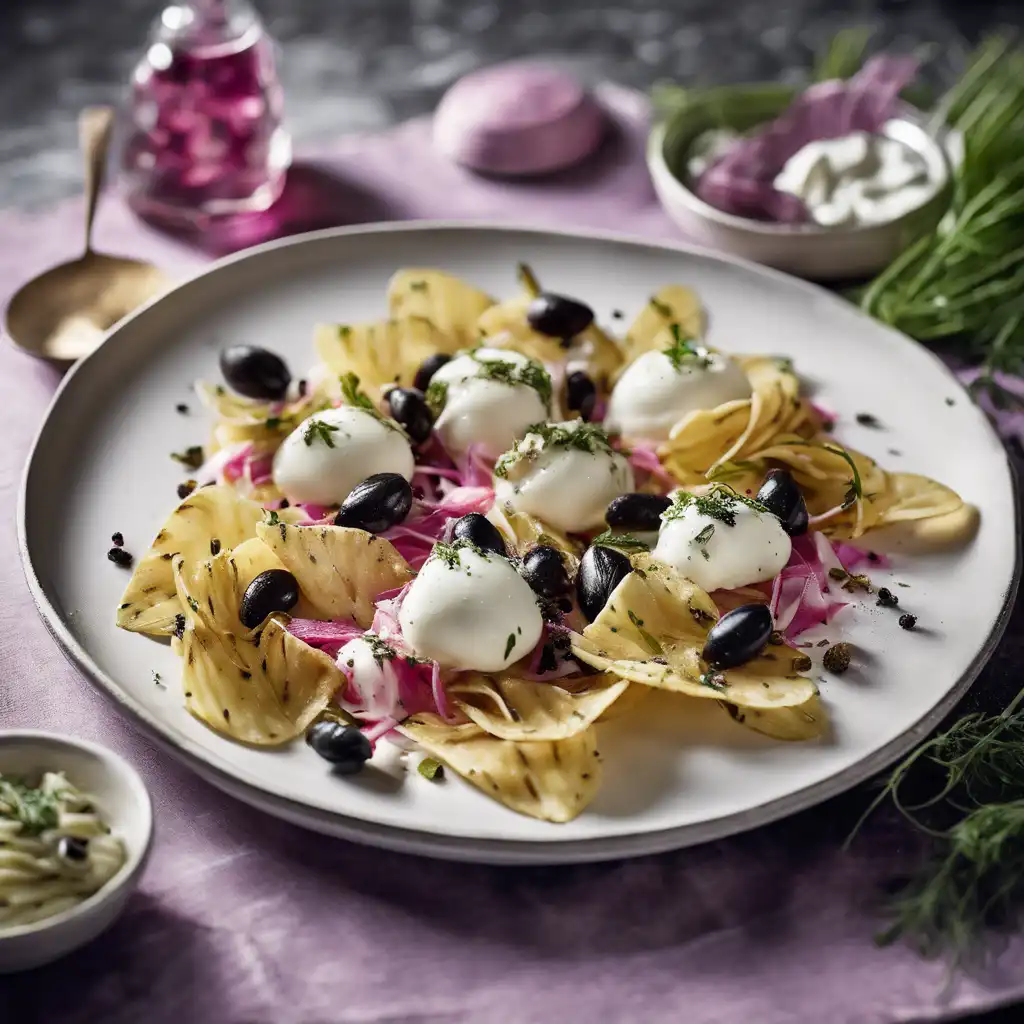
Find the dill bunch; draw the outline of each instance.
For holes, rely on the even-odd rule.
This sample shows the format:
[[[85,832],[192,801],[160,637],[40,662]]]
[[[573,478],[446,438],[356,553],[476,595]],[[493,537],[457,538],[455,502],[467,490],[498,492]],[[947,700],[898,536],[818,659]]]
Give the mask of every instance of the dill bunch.
[[[850,843],[866,819],[884,802],[893,805],[915,828],[932,839],[933,855],[903,884],[885,907],[889,925],[877,938],[882,944],[904,938],[925,956],[949,955],[955,965],[968,958],[985,928],[1018,922],[1024,903],[1024,711],[1020,707],[1024,697],[1023,690],[1001,714],[970,713],[915,750],[893,770],[846,843]]]

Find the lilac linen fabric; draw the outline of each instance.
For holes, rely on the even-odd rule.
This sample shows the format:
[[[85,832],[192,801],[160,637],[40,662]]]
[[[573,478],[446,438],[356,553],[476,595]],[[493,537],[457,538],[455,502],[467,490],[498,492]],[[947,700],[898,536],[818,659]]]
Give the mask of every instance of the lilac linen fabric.
[[[123,753],[140,769],[153,795],[158,829],[151,863],[123,920],[91,946],[46,969],[0,980],[0,1022],[62,1024],[381,1024],[385,1022],[571,1022],[695,1024],[875,1024],[935,1020],[1024,997],[1024,937],[1012,938],[988,969],[947,986],[945,966],[921,961],[906,947],[875,948],[872,906],[880,885],[919,853],[898,823],[884,816],[873,822],[850,854],[839,844],[865,802],[863,791],[742,837],[668,855],[577,868],[517,869],[455,865],[367,849],[303,832],[224,797],[151,744],[65,661],[33,607],[18,562],[13,511],[21,467],[58,377],[55,371],[20,354],[5,340],[0,346],[0,489],[8,512],[0,524],[0,728],[39,727],[98,740]],[[428,123],[415,121],[381,136],[345,140],[313,166],[294,173],[285,229],[376,219],[432,216],[591,226],[671,238],[674,231],[655,204],[643,165],[644,104],[631,93],[604,92],[619,114],[619,137],[597,161],[563,177],[516,185],[479,180],[430,156]],[[80,204],[68,203],[34,218],[0,214],[0,292],[6,293],[43,266],[67,257],[80,220]],[[101,210],[98,245],[155,259],[183,273],[202,262],[194,251],[146,232],[112,199]],[[272,230],[252,220],[212,244],[224,249]]]

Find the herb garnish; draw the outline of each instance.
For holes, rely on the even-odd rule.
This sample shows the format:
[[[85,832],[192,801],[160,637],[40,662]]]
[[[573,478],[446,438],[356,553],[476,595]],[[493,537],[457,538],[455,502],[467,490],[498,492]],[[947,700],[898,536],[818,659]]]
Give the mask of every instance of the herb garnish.
[[[707,480],[714,482],[722,482],[739,477],[756,468],[753,462],[746,460],[727,461],[715,466],[705,474]]]
[[[670,507],[662,515],[662,521],[666,523],[681,517],[690,506],[694,506],[700,514],[719,521],[730,527],[736,526],[736,505],[739,503],[747,506],[757,513],[766,513],[767,509],[756,500],[740,494],[727,485],[718,483],[714,485],[706,494],[696,495],[683,491],[677,492]]]
[[[203,463],[204,459],[202,446],[196,445],[187,448],[184,452],[177,453],[171,452],[171,458],[190,469],[198,469]]]
[[[591,542],[591,546],[602,546],[620,549],[626,551],[634,550],[639,551],[647,551],[651,547],[646,543],[630,533],[614,533],[610,528],[595,536]]]
[[[715,531],[715,524],[708,524],[698,533],[694,539],[696,543],[700,548],[702,554],[705,560],[710,560],[710,556],[706,546],[713,536]]]
[[[396,650],[376,634],[371,632],[365,632],[362,638],[369,646],[374,660],[379,667],[383,667],[383,662],[393,660],[396,656]]]
[[[348,372],[339,378],[343,398],[346,404],[350,406],[363,409],[377,414],[377,410],[372,401],[366,393],[360,389],[360,379],[354,372]]]
[[[417,767],[418,773],[429,781],[441,781],[444,777],[444,768],[441,762],[431,757],[427,757],[420,761]]]
[[[516,634],[513,632],[508,635],[504,652],[503,658],[507,658],[515,646],[516,640]]]
[[[851,468],[852,478],[849,482],[849,486],[840,507],[840,511],[845,511],[852,507],[857,501],[863,499],[863,489],[860,475],[854,459],[845,449],[835,446],[808,441],[782,441],[778,444],[786,446],[796,446],[821,448],[842,458]]]
[[[654,654],[659,655],[664,655],[664,649],[658,640],[648,631],[644,628],[643,621],[631,610],[626,610],[629,620],[637,630],[642,638]]]
[[[672,364],[674,370],[678,373],[686,366],[705,369],[710,365],[711,360],[706,349],[700,348],[696,343],[696,339],[684,334],[679,324],[674,321],[669,327],[673,339],[671,344],[662,351]]]
[[[540,423],[529,426],[524,437],[516,441],[512,449],[504,454],[497,460],[494,470],[495,477],[506,478],[510,469],[524,460],[536,460],[542,452],[556,448],[578,450],[593,454],[604,453],[610,455],[614,454],[608,435],[600,425],[577,420],[569,423]]]
[[[332,434],[338,431],[339,427],[332,425],[321,419],[312,416],[307,422],[303,434],[303,440],[306,446],[311,446],[318,439],[332,449],[336,447]]]
[[[56,828],[59,823],[59,807],[56,794],[47,792],[39,788],[30,786],[21,780],[0,775],[0,816],[18,821],[22,824],[21,836],[37,836],[46,830]]]
[[[266,510],[265,515],[265,522],[269,525],[278,525],[281,521],[277,511],[271,510]]]
[[[476,373],[476,378],[496,381],[510,386],[525,385],[536,391],[546,409],[550,411],[552,396],[552,382],[549,374],[539,362],[529,360],[522,364],[509,360],[490,358],[479,358],[474,351],[470,353],[481,369]]]
[[[431,558],[436,558],[444,562],[451,569],[461,569],[460,551],[469,550],[485,559],[489,559],[489,553],[479,547],[467,538],[461,538],[450,543],[441,541],[436,542],[431,553]]]
[[[425,393],[425,399],[429,408],[435,417],[439,415],[446,405],[449,386],[447,381],[436,379],[431,380]]]

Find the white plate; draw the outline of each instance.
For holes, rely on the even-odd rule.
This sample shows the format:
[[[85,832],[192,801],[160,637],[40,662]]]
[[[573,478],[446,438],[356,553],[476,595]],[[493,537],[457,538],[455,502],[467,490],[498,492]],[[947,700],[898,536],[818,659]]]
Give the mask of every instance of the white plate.
[[[20,541],[32,590],[56,637],[86,674],[128,714],[202,775],[245,801],[317,830],[394,848],[471,860],[513,862],[567,862],[659,851],[747,829],[818,802],[869,776],[919,740],[967,689],[1000,636],[1017,582],[1015,489],[1004,451],[986,421],[937,358],[828,293],[779,274],[701,252],[598,236],[483,227],[416,224],[319,233],[268,245],[220,263],[123,322],[96,353],[75,369],[57,393],[27,468],[19,513]],[[871,656],[856,670],[822,684],[835,727],[828,741],[811,744],[776,743],[732,724],[714,708],[654,696],[634,718],[601,728],[606,780],[597,801],[575,822],[557,826],[518,816],[453,778],[441,784],[369,770],[354,779],[337,779],[301,742],[276,753],[246,748],[218,736],[185,713],[178,685],[178,661],[167,646],[114,628],[114,612],[128,575],[105,559],[112,531],[123,531],[128,549],[141,555],[173,505],[181,474],[167,453],[204,440],[208,425],[188,390],[196,377],[216,378],[218,349],[233,341],[263,345],[283,353],[297,373],[312,365],[312,328],[319,321],[354,321],[383,315],[385,283],[402,265],[441,266],[500,296],[514,292],[514,263],[527,259],[550,287],[588,300],[607,324],[614,308],[633,314],[662,283],[685,282],[695,286],[710,311],[710,342],[728,351],[788,354],[823,403],[842,415],[838,437],[888,465],[931,475],[954,487],[981,510],[981,531],[966,549],[914,559],[896,554],[892,578],[911,585],[897,590],[902,606],[919,616],[920,630],[901,631],[892,611],[866,603],[842,614],[842,634]],[[864,410],[878,415],[885,429],[859,427],[853,416]],[[190,418],[174,411],[181,400],[193,405]],[[171,685],[154,686],[154,670]]]

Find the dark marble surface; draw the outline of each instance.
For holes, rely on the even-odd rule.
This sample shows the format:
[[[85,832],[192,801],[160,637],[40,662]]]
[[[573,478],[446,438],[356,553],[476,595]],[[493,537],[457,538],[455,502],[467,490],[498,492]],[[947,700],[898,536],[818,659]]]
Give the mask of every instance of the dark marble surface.
[[[969,49],[985,33],[1004,25],[1024,26],[1023,0],[859,0],[855,3],[820,0],[591,0],[263,0],[259,4],[273,35],[281,42],[289,122],[299,146],[354,131],[372,130],[432,109],[444,89],[457,77],[482,64],[524,55],[551,56],[570,63],[589,78],[609,78],[643,89],[661,77],[688,83],[796,76],[837,29],[854,23],[875,27],[879,45],[931,46],[934,56],[930,72],[938,81],[952,77]],[[74,118],[85,104],[116,102],[161,2],[157,0],[0,0],[0,206],[40,206],[81,189]],[[1021,687],[1019,667],[1024,659],[1024,608],[1018,605],[1007,635],[963,709],[1000,707]],[[1022,1020],[1020,1008],[983,1018],[992,1024]]]
[[[549,55],[568,61],[595,77],[607,77],[644,89],[661,76],[694,83],[797,75],[838,28],[853,23],[875,27],[880,44],[933,45],[936,76],[948,77],[978,36],[1003,24],[1024,23],[1024,4],[1019,0],[695,0],[287,0],[257,0],[272,33],[281,41],[290,122],[298,144],[380,126],[432,109],[445,86],[475,66],[521,55]],[[44,204],[81,187],[74,126],[77,111],[88,103],[115,102],[141,49],[149,24],[164,4],[159,0],[0,0],[0,206]]]

